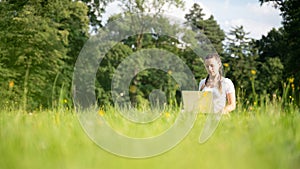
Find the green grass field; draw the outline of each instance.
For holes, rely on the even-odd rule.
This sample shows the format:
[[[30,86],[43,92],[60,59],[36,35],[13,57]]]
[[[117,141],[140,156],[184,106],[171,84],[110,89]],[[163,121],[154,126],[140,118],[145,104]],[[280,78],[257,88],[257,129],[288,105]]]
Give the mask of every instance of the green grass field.
[[[16,111],[12,111],[0,110],[0,152],[1,156],[0,161],[0,169],[7,169],[97,169],[101,168],[106,169],[163,169],[167,168],[176,169],[188,168],[193,169],[208,168],[231,169],[235,168],[246,169],[300,169],[300,114],[299,109],[290,109],[287,113],[283,113],[276,105],[270,105],[266,107],[262,106],[246,110],[239,109],[235,111],[230,116],[223,116],[219,125],[215,132],[209,140],[203,144],[198,144],[198,139],[205,120],[205,115],[198,115],[197,119],[193,128],[186,138],[174,148],[167,152],[160,155],[149,158],[139,159],[126,158],[117,156],[103,150],[89,139],[82,128],[77,118],[76,113],[69,111],[43,111],[31,113],[23,113]],[[169,125],[168,119],[172,119],[175,113],[170,112],[163,116],[159,123],[163,126]],[[128,124],[121,122],[114,127],[125,128],[131,128]],[[113,120],[111,111],[100,114],[109,119]],[[129,131],[138,131],[143,129],[137,129],[133,128]],[[156,128],[159,126],[155,125],[147,128]]]

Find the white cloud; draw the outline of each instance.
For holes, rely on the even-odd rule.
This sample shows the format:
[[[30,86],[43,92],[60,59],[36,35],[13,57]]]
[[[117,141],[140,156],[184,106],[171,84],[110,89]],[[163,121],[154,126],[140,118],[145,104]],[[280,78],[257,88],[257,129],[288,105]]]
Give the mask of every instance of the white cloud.
[[[239,26],[243,25],[246,31],[250,33],[250,37],[258,39],[263,35],[266,35],[273,27],[277,28],[281,26],[281,18],[279,15],[279,10],[275,9],[270,5],[264,5],[260,6],[259,2],[250,3],[246,1],[240,1],[234,0],[232,1],[228,0],[220,2],[220,0],[212,0],[210,1],[205,1],[205,5],[212,10],[214,16],[217,21],[225,32],[229,32],[232,28],[232,27]]]
[[[102,23],[103,22],[102,24],[105,24],[108,18],[113,15],[116,14],[120,13],[122,10],[119,5],[119,2],[115,2],[117,1],[110,3],[109,3],[107,7],[106,5],[105,12],[103,15],[103,19]]]
[[[175,7],[168,8],[170,9],[165,8],[164,10],[166,10],[165,13],[167,15],[176,17],[182,20],[186,19],[183,17],[188,13],[189,13],[190,10],[195,2],[196,1],[190,0],[184,0],[185,4],[185,5],[184,9],[180,9]],[[204,18],[208,18],[212,13],[211,12],[203,3],[199,2],[197,2],[201,7],[203,9],[203,13],[207,15],[204,16]]]
[[[248,0],[242,0],[244,1],[236,0],[209,0],[211,1],[203,0],[185,0],[185,8],[184,10],[173,7],[169,9],[165,9],[167,16],[172,16],[179,19],[184,21],[184,16],[188,13],[192,6],[195,2],[200,4],[203,9],[203,13],[206,14],[205,18],[207,18],[211,15],[213,15],[221,27],[225,32],[229,32],[232,27],[239,26],[243,25],[246,31],[250,32],[250,37],[257,38],[261,38],[262,35],[266,35],[273,27],[277,28],[281,26],[281,18],[278,9],[274,9],[272,5],[265,4],[261,6],[258,1]],[[112,3],[106,8],[106,12],[104,15],[104,20],[108,20],[106,19],[113,14],[121,12],[121,10],[117,3]]]
[[[279,10],[275,9],[271,4],[264,4],[261,6],[257,3],[247,3],[246,8],[251,12],[253,12],[253,14],[260,15],[269,16],[273,16],[275,14],[279,15],[280,14]]]
[[[229,20],[225,21],[224,27],[227,31],[228,29],[227,33],[231,30],[236,26],[243,26],[246,33],[247,32],[251,34],[247,36],[258,39],[261,38],[262,35],[266,35],[273,27],[273,26],[267,23],[260,22],[255,20],[247,19],[232,19],[234,20]]]
[[[196,1],[190,0],[184,0],[185,4],[184,9],[180,9],[173,6],[170,8],[165,7],[164,9],[167,16],[172,16],[182,20],[184,20],[185,13],[186,14],[187,14],[195,2]],[[122,10],[120,7],[119,3],[115,1],[115,2],[110,3],[106,8],[106,12],[103,15],[103,19],[105,24],[106,21],[111,15],[116,14],[121,12]],[[212,13],[203,3],[199,2],[196,3],[199,3],[200,5],[203,9],[203,13],[206,14],[207,19]]]

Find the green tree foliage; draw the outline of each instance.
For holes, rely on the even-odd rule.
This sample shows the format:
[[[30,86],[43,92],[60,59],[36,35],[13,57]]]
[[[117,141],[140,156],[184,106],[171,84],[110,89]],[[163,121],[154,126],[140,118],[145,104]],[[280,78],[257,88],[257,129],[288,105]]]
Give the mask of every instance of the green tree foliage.
[[[198,3],[194,3],[191,9],[190,8],[190,13],[189,13],[185,15],[185,19],[189,22],[190,22],[191,25],[193,30],[197,29],[198,26],[201,27],[200,25],[201,25],[205,24],[203,23],[205,14],[203,13],[203,9],[201,7]],[[198,25],[197,24],[198,22]]]
[[[103,105],[108,104],[112,102],[111,92],[111,84],[113,76],[115,72],[115,70],[121,62],[133,52],[131,48],[128,46],[121,43],[118,43],[108,52],[102,60],[99,66],[99,68],[96,77],[97,78],[96,85],[96,89],[97,97],[99,104]]]
[[[249,92],[253,91],[252,90],[252,86],[256,76],[257,70],[257,62],[255,61],[258,57],[258,53],[255,47],[252,39],[248,37],[249,33],[245,32],[243,26],[239,26],[232,29],[229,34],[228,38],[228,42],[226,46],[225,59],[224,63],[229,65],[225,67],[226,75],[232,79],[237,88],[241,88],[245,89]]]
[[[169,19],[162,16],[158,16],[154,20],[152,15],[145,15],[143,18],[143,24],[147,25],[147,29],[144,29],[143,40],[139,49],[137,46],[137,40],[140,36],[133,27],[140,22],[132,22],[132,17],[123,17],[126,15],[117,15],[108,19],[107,31],[111,32],[110,39],[117,39],[120,37],[126,37],[125,39],[121,39],[119,43],[112,48],[105,56],[100,65],[97,77],[99,102],[105,103],[107,98],[111,102],[111,96],[104,94],[110,92],[112,74],[113,75],[116,69],[123,60],[137,52],[141,56],[147,57],[147,54],[140,52],[146,49],[160,49],[171,53],[180,58],[187,65],[188,65],[193,74],[198,78],[203,77],[203,72],[205,72],[201,58],[195,54],[193,50],[185,45],[177,38],[169,35],[175,35],[181,32],[185,34],[182,38],[183,41],[190,30],[184,28],[180,28],[177,24],[171,23]],[[169,70],[165,72],[161,70],[149,69],[140,72],[131,80],[130,87],[130,96],[134,104],[138,104],[144,102],[149,96],[153,90],[158,89],[164,91],[169,102],[170,103],[176,103],[180,96],[178,96],[179,86],[172,77],[175,73],[183,71],[180,64],[174,65],[175,59],[168,62],[165,60],[156,63],[156,65],[164,63],[167,65],[173,65]],[[145,60],[139,59],[135,66],[137,70],[141,70],[147,64]],[[114,22],[116,18],[120,19],[121,16],[121,22]],[[184,75],[178,75],[183,77]]]
[[[284,30],[283,28],[278,29],[280,30],[273,29],[265,36],[263,35],[261,39],[256,41],[256,45],[259,51],[259,58],[256,60],[261,64],[259,65],[260,73],[258,79],[260,79],[261,83],[260,88],[264,90],[268,91],[268,93],[272,93],[279,89],[282,84],[282,79],[284,79],[284,65],[288,64],[286,59],[285,58],[286,54],[288,53],[288,49],[286,47],[287,41]]]
[[[88,37],[88,29],[89,29],[88,25],[89,21],[87,16],[88,14],[86,5],[80,2],[73,2],[66,0],[66,4],[62,5],[63,2],[59,3],[55,2],[50,2],[45,5],[45,10],[50,11],[44,13],[44,17],[50,18],[56,23],[52,25],[56,27],[63,36],[64,48],[68,49],[67,50],[66,56],[63,60],[63,64],[60,67],[60,71],[56,76],[52,88],[57,86],[59,90],[52,90],[53,97],[52,101],[59,97],[67,98],[70,103],[71,99],[71,86],[72,76],[74,65],[83,45],[87,41]]]
[[[299,54],[300,52],[300,37],[299,39],[300,24],[299,20],[300,16],[300,4],[298,0],[260,0],[261,4],[266,3],[272,3],[277,9],[278,7],[281,12],[281,16],[283,17],[283,28],[285,33],[283,35],[285,40],[284,41],[285,44],[283,46],[287,49],[285,54],[283,55],[285,71],[284,73],[286,78],[287,77],[300,77],[300,66],[299,68],[300,62]],[[300,84],[300,79],[296,78],[295,81],[296,84]],[[276,45],[275,43],[274,46]]]
[[[284,67],[278,55],[281,52],[280,49],[276,49],[272,50],[273,47],[269,46],[269,41],[273,41],[275,43],[276,38],[277,40],[281,36],[267,36],[270,38],[264,38],[260,41],[256,41],[248,37],[248,32],[247,34],[241,25],[240,27],[236,27],[230,31],[228,38],[228,43],[226,47],[226,55],[225,60],[226,64],[225,70],[228,76],[233,80],[235,85],[237,89],[241,89],[246,91],[247,96],[257,99],[257,94],[266,93],[277,93],[281,83],[283,72]],[[259,51],[263,48],[270,53],[263,53]],[[258,42],[263,44],[257,45]],[[271,35],[277,35],[276,33]]]
[[[259,61],[263,62],[266,61],[267,58],[271,58],[278,57],[281,61],[282,62],[286,62],[285,57],[285,56],[288,52],[288,50],[286,47],[287,41],[284,29],[282,28],[281,28],[277,30],[273,28],[273,29],[269,31],[267,35],[263,35],[262,38],[256,41],[257,46],[259,50],[260,56]]]
[[[204,38],[200,35],[205,35],[210,41],[213,45],[215,49],[219,54],[223,53],[223,42],[225,38],[225,34],[223,30],[222,30],[217,22],[212,15],[207,19],[204,19],[205,14],[202,12],[203,10],[199,4],[195,3],[194,4],[189,13],[185,15],[185,19],[187,20],[186,24],[190,26],[191,26],[194,31],[198,32],[198,37],[199,41],[201,41],[207,38]]]
[[[282,63],[278,57],[269,57],[263,62],[259,62],[258,60],[259,67],[258,65],[258,70],[259,72],[257,76],[256,90],[261,93],[265,92],[271,94],[277,94],[281,92],[280,90],[282,83],[282,79],[284,68],[283,64]]]
[[[102,15],[105,11],[105,8],[109,3],[115,1],[113,0],[78,0],[78,2],[84,2],[88,7],[88,9],[89,23],[92,28],[92,31],[97,33],[98,29],[102,27],[103,27],[102,22]]]
[[[132,52],[136,52],[143,49],[154,48],[163,48],[175,54],[179,51],[175,45],[174,39],[160,34],[160,30],[163,30],[171,32],[177,31],[176,26],[170,24],[168,19],[162,17],[164,7],[169,7],[174,6],[179,7],[183,7],[183,1],[165,1],[143,0],[144,1],[136,0],[119,0],[122,8],[126,17],[125,18],[120,14],[110,17],[108,21],[106,29],[114,33],[110,35],[112,39],[117,39],[120,37],[126,37],[125,39],[121,39],[122,44],[117,45],[118,49],[113,48],[106,54],[104,59],[101,63],[97,78],[100,87],[97,90],[100,95],[98,94],[100,102],[105,102],[103,98],[108,98],[111,96],[104,95],[109,91],[111,84],[109,83],[113,74],[119,63]],[[148,70],[140,72],[132,81],[131,88],[136,90],[131,90],[131,94],[133,102],[140,102],[137,100],[143,100],[143,98],[147,98],[153,89],[161,88],[165,84],[171,87],[169,77],[163,72],[155,70]],[[169,94],[172,88],[166,87],[165,90]],[[113,22],[117,19],[126,19],[122,22]],[[127,14],[132,14],[133,13],[135,17],[128,17]],[[149,25],[153,25],[151,30],[149,30]],[[155,21],[159,21],[159,24],[155,25]],[[172,90],[174,91],[175,85],[174,83]],[[143,63],[142,59],[140,62]],[[151,17],[149,14],[151,12]]]
[[[145,29],[144,25],[142,21],[146,15],[148,15],[151,11],[152,15],[152,20],[153,20],[160,16],[164,13],[164,8],[167,7],[174,7],[183,8],[184,4],[184,1],[180,0],[163,0],[165,1],[159,0],[160,1],[154,0],[117,0],[122,4],[121,6],[123,9],[124,13],[134,14],[139,17],[135,17],[131,22],[139,22],[142,24],[137,26],[139,27],[129,27],[134,30],[135,30],[135,34],[137,35],[136,42],[136,48],[138,49],[142,48],[143,44],[144,36],[144,29]],[[131,26],[133,25],[137,25],[135,24],[131,24]]]
[[[1,64],[5,65],[6,77],[0,80],[1,86],[7,86],[8,81],[14,81],[14,86],[11,93],[9,92],[10,97],[15,98],[15,102],[24,109],[32,109],[41,106],[46,107],[52,105],[53,101],[57,99],[57,87],[67,86],[70,88],[70,71],[74,61],[79,49],[78,44],[84,42],[77,39],[87,38],[88,19],[86,19],[87,9],[83,3],[75,2],[67,0],[51,2],[38,0],[29,0],[27,1],[0,1],[1,14],[0,23],[1,27],[0,32],[0,54],[2,57]]]

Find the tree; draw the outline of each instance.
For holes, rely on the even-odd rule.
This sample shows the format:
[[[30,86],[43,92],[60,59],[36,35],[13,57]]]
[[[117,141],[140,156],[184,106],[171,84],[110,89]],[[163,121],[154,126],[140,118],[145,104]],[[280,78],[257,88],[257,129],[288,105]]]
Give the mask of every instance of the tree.
[[[254,45],[253,39],[249,38],[248,35],[249,33],[245,32],[243,25],[239,27],[235,27],[229,32],[228,41],[225,52],[224,64],[225,63],[229,65],[224,69],[228,69],[226,75],[231,78],[237,89],[241,88],[245,89],[248,93],[252,93],[255,95],[256,91],[255,89],[256,83],[255,79],[257,76],[258,71],[257,68],[257,62],[255,61],[258,57],[258,52]]]
[[[131,48],[128,46],[121,43],[117,43],[119,44],[114,45],[114,47],[110,49],[101,62],[98,69],[96,77],[97,79],[96,83],[96,87],[97,99],[100,105],[104,105],[107,104],[112,103],[111,90],[112,80],[115,70],[123,60],[127,57],[133,52]]]
[[[286,55],[289,51],[286,47],[287,41],[284,30],[285,29],[281,28],[277,30],[276,29],[272,29],[266,36],[263,35],[261,39],[256,41],[256,47],[258,48],[259,52],[259,58],[256,60],[260,63],[258,67],[260,73],[258,77],[261,83],[259,88],[268,92],[269,93],[273,93],[276,91],[281,92],[283,91],[278,91],[282,84],[282,79],[284,79],[284,65],[287,65],[288,63],[286,59]]]
[[[298,77],[300,76],[300,59],[298,56],[300,52],[300,37],[299,39],[300,24],[299,20],[300,16],[300,4],[298,0],[260,0],[261,4],[267,3],[271,3],[273,4],[275,8],[277,8],[281,11],[281,15],[283,18],[283,26],[285,34],[284,35],[286,40],[286,44],[284,45],[287,50],[287,52],[284,56],[285,63],[284,61],[285,73],[286,77]],[[295,83],[296,84],[300,84],[300,79],[296,78]]]
[[[258,69],[257,67],[259,74],[258,72],[257,78],[259,82],[260,83],[256,83],[257,87],[257,91],[261,93],[265,92],[271,94],[278,94],[283,91],[280,91],[280,88],[282,84],[282,79],[284,68],[283,64],[282,63],[278,57],[267,57],[265,61],[261,62],[258,62]]]
[[[89,36],[89,24],[88,26],[89,21],[87,7],[83,3],[79,2],[72,2],[67,0],[63,6],[61,3],[53,2],[49,2],[45,4],[44,8],[45,12],[44,11],[42,15],[47,18],[51,18],[56,24],[51,25],[64,34],[64,38],[63,38],[65,46],[67,49],[67,57],[63,58],[63,63],[60,67],[60,71],[56,76],[56,81],[53,87],[58,86],[59,91],[53,91],[54,98],[61,97],[67,98],[71,102],[71,84],[73,73],[74,66],[78,56],[82,48],[87,40]],[[63,96],[62,95],[61,91],[64,91]],[[63,87],[63,89],[59,88]]]
[[[196,77],[200,77],[199,73],[204,72],[199,69],[203,64],[201,61],[200,57],[195,54],[192,49],[186,46],[182,47],[182,42],[176,38],[177,33],[183,35],[183,40],[189,30],[180,27],[176,24],[170,22],[170,19],[162,16],[157,16],[154,20],[152,15],[145,15],[143,18],[144,27],[143,42],[140,49],[137,48],[136,39],[140,37],[130,27],[140,23],[132,23],[132,16],[121,15],[121,19],[115,20],[116,16],[113,16],[109,19],[105,30],[109,30],[106,35],[107,39],[116,41],[117,45],[113,46],[106,54],[100,65],[100,69],[98,71],[97,81],[99,84],[99,93],[104,93],[110,91],[111,83],[110,85],[111,77],[115,72],[115,71],[125,58],[133,54],[138,53],[139,58],[134,65],[122,72],[138,72],[138,73],[135,77],[131,79],[130,88],[130,96],[134,104],[138,104],[149,97],[154,89],[159,89],[165,92],[169,102],[175,103],[176,93],[179,89],[178,85],[172,76],[179,72],[181,74],[176,77],[182,78],[186,78],[181,64],[175,60],[169,60],[166,53],[173,54],[184,61],[189,67]],[[154,65],[159,65],[164,64],[170,67],[165,71],[153,69],[149,69],[142,71],[138,71],[146,67],[149,62],[156,62]],[[152,60],[146,59],[150,55],[146,49],[150,49],[148,51],[156,51],[161,48],[161,52],[168,52],[158,54],[163,60]],[[106,94],[99,95],[100,103],[107,99],[111,100]],[[188,84],[193,82],[186,80]],[[129,75],[124,73],[123,77]],[[123,93],[121,90],[118,94]],[[179,63],[176,65],[173,63]]]
[[[274,27],[273,29],[269,31],[267,35],[263,35],[262,38],[256,41],[256,46],[258,49],[260,54],[259,59],[262,62],[266,61],[267,58],[271,58],[278,57],[285,65],[287,64],[285,59],[288,52],[288,50],[286,47],[287,41],[284,29],[282,28],[281,28],[277,30]]]
[[[15,100],[24,110],[37,108],[39,106],[47,107],[51,106],[57,89],[56,85],[60,86],[64,83],[70,83],[67,77],[63,77],[59,83],[56,77],[66,69],[74,65],[67,65],[67,60],[71,59],[70,53],[74,52],[75,48],[70,45],[74,42],[70,41],[71,34],[73,38],[80,36],[86,37],[88,23],[84,17],[87,13],[87,9],[84,4],[67,0],[52,2],[39,0],[17,1],[9,0],[0,2],[1,14],[0,23],[1,27],[0,34],[0,55],[8,59],[1,60],[1,64],[5,64],[9,74],[5,75],[14,81],[14,88]],[[0,82],[7,85],[7,78]],[[77,32],[81,32],[81,34],[74,35],[72,31]],[[81,27],[71,27],[79,24]],[[78,22],[70,23],[77,19]]]
[[[119,0],[122,5],[123,10],[125,14],[130,14],[128,15],[134,14],[135,16],[136,17],[132,17],[130,28],[130,29],[134,31],[137,36],[136,41],[136,46],[137,50],[142,48],[144,36],[145,26],[144,20],[146,15],[152,14],[152,19],[148,20],[147,21],[147,22],[151,22],[151,20],[155,20],[158,17],[164,13],[164,9],[165,7],[169,7],[169,8],[173,6],[180,8],[184,7],[184,2],[181,0],[175,0],[177,1],[171,0],[158,1],[156,0]]]
[[[193,30],[196,30],[200,28],[202,27],[200,26],[205,24],[203,23],[205,14],[203,13],[203,9],[201,7],[198,3],[194,3],[189,13],[185,15],[185,19],[187,20],[187,23],[189,23]]]
[[[223,50],[223,42],[225,39],[225,34],[224,32],[217,23],[213,16],[211,15],[206,21],[205,19],[206,24],[206,28],[204,32],[207,37],[211,42],[214,46],[217,52],[221,54],[222,54]]]
[[[284,67],[280,59],[280,54],[282,54],[283,47],[278,44],[283,44],[280,33],[275,30],[270,31],[267,37],[264,37],[260,40],[255,40],[248,37],[248,33],[245,32],[242,26],[236,27],[230,31],[228,38],[228,43],[226,47],[226,54],[225,61],[227,65],[225,68],[227,75],[231,78],[238,89],[243,88],[241,89],[246,90],[246,95],[251,99],[255,99],[253,100],[258,102],[257,93],[272,93],[281,92],[277,90],[281,84],[281,81]],[[272,44],[276,44],[279,45],[276,50]]]
[[[96,33],[98,32],[98,29],[103,27],[102,22],[102,15],[105,11],[105,7],[111,2],[113,2],[113,0],[78,0],[78,2],[84,2],[87,6],[88,8],[89,24],[92,28],[92,31]]]
[[[206,15],[202,12],[203,10],[199,4],[195,3],[194,3],[193,7],[190,9],[190,13],[189,13],[185,15],[186,23],[187,25],[192,27],[192,30],[196,31],[198,34],[198,39],[199,41],[203,41],[204,39],[208,39],[219,54],[223,53],[223,42],[225,38],[225,34],[223,30],[220,27],[212,15],[207,19],[202,18]],[[204,35],[206,37],[203,37],[203,33]]]

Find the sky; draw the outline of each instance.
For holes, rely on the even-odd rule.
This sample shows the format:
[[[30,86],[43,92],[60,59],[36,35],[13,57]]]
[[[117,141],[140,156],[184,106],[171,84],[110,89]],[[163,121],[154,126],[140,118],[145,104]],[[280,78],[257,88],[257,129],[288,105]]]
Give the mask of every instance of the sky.
[[[273,28],[277,28],[281,27],[282,18],[281,18],[279,10],[274,8],[271,4],[265,4],[261,6],[259,0],[185,0],[185,10],[174,8],[166,9],[166,15],[173,16],[183,20],[186,13],[188,13],[194,3],[198,3],[203,8],[203,12],[207,15],[204,17],[208,18],[212,14],[222,29],[227,33],[234,27],[243,25],[245,31],[250,33],[249,37],[257,39],[260,39],[262,35],[266,35]],[[106,9],[107,12],[104,15],[104,20],[113,14],[118,13],[121,11],[116,3],[114,3],[109,5]]]

